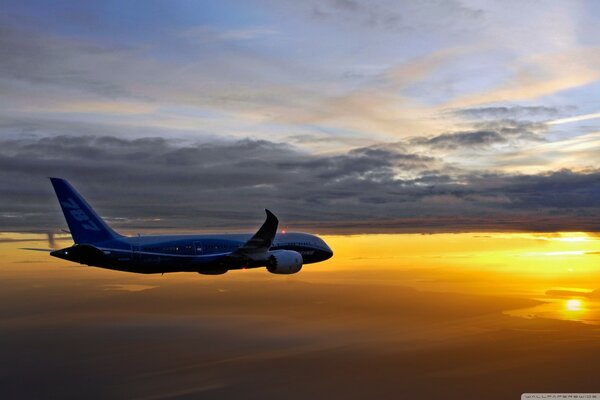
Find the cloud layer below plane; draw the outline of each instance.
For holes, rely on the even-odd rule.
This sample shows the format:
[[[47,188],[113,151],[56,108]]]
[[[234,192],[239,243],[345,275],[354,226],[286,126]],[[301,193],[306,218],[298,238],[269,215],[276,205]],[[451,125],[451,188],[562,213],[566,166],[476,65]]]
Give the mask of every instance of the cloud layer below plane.
[[[455,290],[433,291],[401,286],[411,277],[419,277],[421,282],[431,282],[431,268],[422,268],[418,262],[407,270],[383,271],[368,262],[357,272],[327,267],[319,272],[312,268],[286,280],[251,271],[218,279],[207,278],[134,276],[45,262],[38,267],[2,264],[0,271],[0,323],[4,362],[0,365],[2,392],[5,397],[43,398],[50,392],[61,398],[200,398],[229,399],[249,394],[249,398],[280,398],[303,399],[325,393],[332,399],[394,398],[509,399],[534,388],[548,392],[560,392],[566,386],[585,393],[596,390],[596,370],[585,367],[593,362],[600,348],[596,339],[597,327],[570,321],[562,321],[546,318],[515,318],[503,314],[508,310],[539,305],[541,301],[498,295],[469,294]],[[466,280],[488,291],[490,274],[480,278],[472,270],[456,279],[446,267],[432,275],[454,289]]]
[[[3,230],[34,231],[54,230],[63,224],[44,176],[66,176],[117,225],[129,229],[163,229],[246,228],[260,222],[260,209],[270,207],[292,226],[348,233],[371,231],[540,230],[596,230],[600,225],[600,170],[599,79],[598,6],[594,2],[497,5],[486,1],[401,3],[382,0],[367,4],[359,1],[277,2],[258,0],[250,4],[157,3],[140,9],[131,5],[116,9],[94,2],[53,9],[50,18],[46,4],[9,2],[0,23],[0,190],[0,225]]]

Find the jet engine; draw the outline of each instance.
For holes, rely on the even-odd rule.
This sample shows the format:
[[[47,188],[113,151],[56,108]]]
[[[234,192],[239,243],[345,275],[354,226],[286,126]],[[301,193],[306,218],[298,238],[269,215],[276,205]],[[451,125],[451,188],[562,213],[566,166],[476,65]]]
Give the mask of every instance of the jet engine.
[[[270,254],[267,266],[268,271],[275,274],[293,274],[298,272],[301,270],[303,263],[302,255],[296,251],[286,250],[278,250],[268,253]]]

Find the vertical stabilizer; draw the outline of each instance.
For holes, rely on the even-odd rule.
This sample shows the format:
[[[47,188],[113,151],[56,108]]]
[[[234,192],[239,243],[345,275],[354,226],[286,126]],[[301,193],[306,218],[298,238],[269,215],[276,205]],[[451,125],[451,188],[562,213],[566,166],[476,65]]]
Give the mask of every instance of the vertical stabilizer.
[[[76,244],[91,244],[105,241],[120,237],[120,235],[113,231],[95,212],[92,208],[85,200],[66,180],[59,178],[50,178],[71,233],[73,239]]]

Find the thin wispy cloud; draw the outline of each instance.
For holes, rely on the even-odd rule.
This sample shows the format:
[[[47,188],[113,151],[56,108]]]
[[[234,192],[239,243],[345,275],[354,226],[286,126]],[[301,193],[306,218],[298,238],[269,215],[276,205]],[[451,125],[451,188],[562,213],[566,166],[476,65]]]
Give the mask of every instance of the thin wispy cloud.
[[[596,119],[600,118],[600,112],[596,112],[598,113],[593,113],[580,115],[552,120],[553,121],[548,121],[547,124],[552,125],[558,125],[568,123],[584,121]]]
[[[209,26],[200,26],[198,27],[191,28],[184,30],[181,34],[181,36],[186,38],[204,41],[240,41],[261,39],[265,39],[271,36],[281,35],[280,31],[267,27],[262,27],[258,26],[236,29],[220,29]]]

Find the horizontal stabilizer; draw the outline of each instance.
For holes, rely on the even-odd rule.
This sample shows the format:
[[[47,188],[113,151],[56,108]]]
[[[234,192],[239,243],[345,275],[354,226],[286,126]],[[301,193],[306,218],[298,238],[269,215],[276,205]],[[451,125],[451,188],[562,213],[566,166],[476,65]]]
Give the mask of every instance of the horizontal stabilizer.
[[[36,248],[18,248],[21,250],[38,251],[47,252],[51,252],[55,250],[55,249]]]

